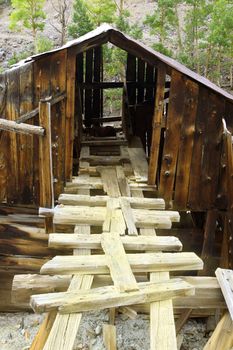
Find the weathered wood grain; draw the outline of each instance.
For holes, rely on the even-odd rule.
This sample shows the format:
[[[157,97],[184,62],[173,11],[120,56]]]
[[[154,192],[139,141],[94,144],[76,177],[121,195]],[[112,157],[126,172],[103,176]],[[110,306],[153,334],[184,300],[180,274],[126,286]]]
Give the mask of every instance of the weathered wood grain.
[[[127,256],[133,272],[145,272],[168,271],[198,270],[203,268],[203,261],[193,253],[184,253],[154,253],[134,254],[127,254]],[[87,261],[86,257],[78,256],[56,256],[41,267],[41,274],[109,274],[109,270],[107,266],[107,258],[103,255],[91,255]]]
[[[189,284],[179,279],[172,280],[156,283],[149,283],[151,282],[137,284],[139,287],[139,291],[133,291],[129,293],[124,292],[118,293],[114,286],[109,286],[84,292],[74,292],[58,293],[37,295],[31,297],[31,307],[37,312],[42,312],[59,308],[60,313],[71,313],[98,309],[96,310],[114,307],[121,306],[151,302],[162,300],[182,295],[194,295],[194,288]]]
[[[153,119],[152,124],[152,139],[150,153],[150,158],[148,178],[148,184],[155,185],[158,166],[158,160],[160,145],[160,141],[162,121],[162,117],[164,109],[164,101],[165,85],[166,73],[166,69],[164,65],[160,64],[158,68],[156,88],[155,106]]]
[[[165,140],[163,151],[163,155],[161,171],[160,177],[159,192],[160,194],[165,200],[168,206],[172,204],[168,204],[172,201],[175,178],[177,161],[178,157],[178,153],[180,138],[181,126],[183,118],[184,105],[185,83],[185,78],[178,72],[174,70],[172,72],[170,93],[168,114],[167,118],[167,122]]]

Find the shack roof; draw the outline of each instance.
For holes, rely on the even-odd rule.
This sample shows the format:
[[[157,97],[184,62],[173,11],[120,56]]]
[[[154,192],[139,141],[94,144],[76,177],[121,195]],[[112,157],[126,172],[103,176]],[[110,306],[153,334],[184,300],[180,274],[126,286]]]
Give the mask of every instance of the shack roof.
[[[21,62],[21,64],[39,59],[46,56],[51,55],[56,52],[74,47],[77,53],[82,52],[100,45],[109,42],[122,49],[144,60],[153,65],[157,64],[159,61],[164,63],[171,68],[175,69],[198,83],[203,85],[226,98],[233,103],[233,95],[216,85],[206,78],[196,73],[177,61],[161,53],[156,51],[142,43],[132,38],[111,26],[107,24],[103,24],[94,30],[78,38],[68,42],[64,46],[39,54],[32,56]]]

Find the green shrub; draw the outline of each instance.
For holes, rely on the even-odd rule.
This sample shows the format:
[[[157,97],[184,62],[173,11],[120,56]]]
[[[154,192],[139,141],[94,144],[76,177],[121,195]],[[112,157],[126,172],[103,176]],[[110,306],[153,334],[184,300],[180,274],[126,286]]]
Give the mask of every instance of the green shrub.
[[[35,45],[36,49],[36,53],[41,53],[52,50],[54,47],[54,42],[48,38],[40,35],[40,36],[37,37]]]
[[[26,58],[30,56],[31,54],[31,53],[27,51],[23,51],[18,53],[13,53],[13,56],[8,60],[8,64],[9,66],[13,65]]]

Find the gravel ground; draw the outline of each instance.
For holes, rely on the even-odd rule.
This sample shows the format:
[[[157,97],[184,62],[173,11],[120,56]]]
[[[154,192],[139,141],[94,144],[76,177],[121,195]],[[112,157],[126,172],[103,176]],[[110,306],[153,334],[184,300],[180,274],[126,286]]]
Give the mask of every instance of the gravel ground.
[[[34,314],[24,313],[18,313],[12,314],[6,313],[0,315],[0,350],[24,350],[28,349],[44,316]],[[120,315],[116,318],[117,338],[117,350],[149,350],[149,319],[148,315],[138,315],[135,320],[130,320],[124,315]],[[97,312],[85,313],[83,317],[78,335],[76,339],[74,350],[105,350],[102,335],[102,327],[104,323],[108,323],[108,312],[105,310],[98,313]],[[178,343],[180,346],[180,350],[202,350],[208,339],[210,333],[206,331],[206,321],[189,320],[182,329],[178,337]]]

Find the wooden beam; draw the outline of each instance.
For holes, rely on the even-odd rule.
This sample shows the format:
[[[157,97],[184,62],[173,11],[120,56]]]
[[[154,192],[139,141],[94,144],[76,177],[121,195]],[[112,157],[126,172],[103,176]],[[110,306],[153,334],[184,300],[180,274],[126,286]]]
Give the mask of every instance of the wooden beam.
[[[40,178],[40,206],[49,208],[53,208],[54,204],[54,196],[53,181],[52,158],[51,130],[51,108],[50,103],[46,102],[39,102],[39,122],[41,126],[45,128],[46,134],[44,137],[39,139],[39,162],[40,170],[39,174]]]
[[[128,232],[128,235],[132,235],[137,236],[138,234],[137,229],[135,224],[135,220],[129,201],[125,199],[121,198],[120,200],[120,204],[122,212],[124,217]]]
[[[12,300],[16,306],[17,305],[28,307],[31,295],[37,294],[57,292],[65,292],[69,286],[72,276],[70,275],[57,275],[53,276],[34,274],[23,274],[21,275],[15,275],[14,278],[12,288]],[[177,314],[179,310],[190,309],[203,311],[203,315],[205,315],[205,309],[226,309],[226,305],[219,285],[217,279],[214,277],[195,277],[185,276],[183,277],[179,277],[192,285],[195,289],[195,295],[177,298],[173,302]],[[101,276],[95,275],[93,284],[93,288],[96,288],[113,284],[110,275]],[[136,275],[137,282],[148,281],[147,277],[145,276]],[[148,312],[149,306],[139,308],[143,312]]]
[[[91,196],[67,194],[61,194],[58,199],[60,204],[68,205],[72,205],[95,206],[106,206],[107,200],[110,198],[107,196]],[[165,203],[163,199],[157,198],[145,198],[129,197],[123,196],[120,198],[128,200],[130,204],[133,209],[151,209],[160,210],[165,209]]]
[[[16,123],[24,123],[24,122],[33,118],[38,115],[39,115],[39,107],[38,107],[34,109],[33,110],[22,115],[18,118],[16,119]],[[46,99],[47,102],[50,102],[51,106],[52,106],[62,101],[66,98],[66,94],[65,92],[57,94],[53,97],[51,96],[47,98]]]
[[[107,350],[117,350],[116,343],[116,327],[113,325],[104,324],[103,327],[103,338],[104,344]]]
[[[233,321],[232,321],[229,313],[225,313],[225,314],[220,321],[217,326],[212,335],[205,346],[203,350],[220,350],[220,349],[224,350],[228,350],[232,349],[233,345]]]
[[[34,339],[32,344],[30,348],[30,350],[43,350],[46,342],[50,333],[52,326],[56,317],[56,311],[52,311],[54,312],[51,312],[46,315],[44,320],[40,327],[38,332]]]
[[[185,253],[181,252],[179,253],[156,253],[134,254],[127,254],[128,259],[132,269],[135,272],[145,272],[168,271],[198,270],[203,268],[203,262],[195,253]],[[41,274],[109,274],[107,259],[104,255],[93,255],[88,258],[81,256],[56,256],[41,267]]]
[[[138,284],[139,288],[139,291],[123,292],[122,293],[118,292],[114,286],[110,286],[94,289],[84,292],[76,292],[57,293],[36,295],[31,297],[31,305],[34,311],[39,312],[43,312],[55,309],[59,309],[60,313],[67,313],[82,312],[92,310],[97,310],[114,307],[151,302],[162,300],[178,296],[193,295],[194,293],[194,288],[189,284],[179,279],[170,280],[158,283],[142,283]]]
[[[127,236],[121,236],[121,240],[124,246],[125,250],[148,251],[154,251],[152,252],[161,251],[182,251],[182,244],[178,238],[170,236],[136,236],[132,237],[125,235]],[[101,234],[93,234],[88,236],[79,234],[71,234],[53,233],[49,235],[49,247],[54,248],[60,248],[67,249],[76,248],[97,249],[101,249]]]
[[[103,232],[101,240],[101,245],[105,253],[106,258],[108,263],[109,270],[115,286],[120,292],[129,292],[134,291],[139,289],[135,278],[133,274],[128,260],[120,237],[119,233],[111,231],[109,232]]]
[[[10,131],[12,132],[30,135],[34,135],[43,136],[45,135],[45,130],[44,128],[40,126],[36,126],[28,124],[23,123],[19,124],[17,122],[9,120],[4,119],[0,119],[0,130]]]
[[[225,300],[232,320],[233,322],[233,270],[230,270],[218,268],[217,269],[215,272],[215,274],[219,283],[220,286]]]
[[[160,64],[158,68],[157,79],[156,90],[155,107],[153,119],[152,124],[152,129],[153,131],[152,136],[152,140],[150,153],[150,157],[148,177],[148,184],[154,185],[156,181],[157,170],[158,166],[158,159],[160,144],[161,130],[164,105],[165,82],[166,76],[166,69],[164,64]]]

